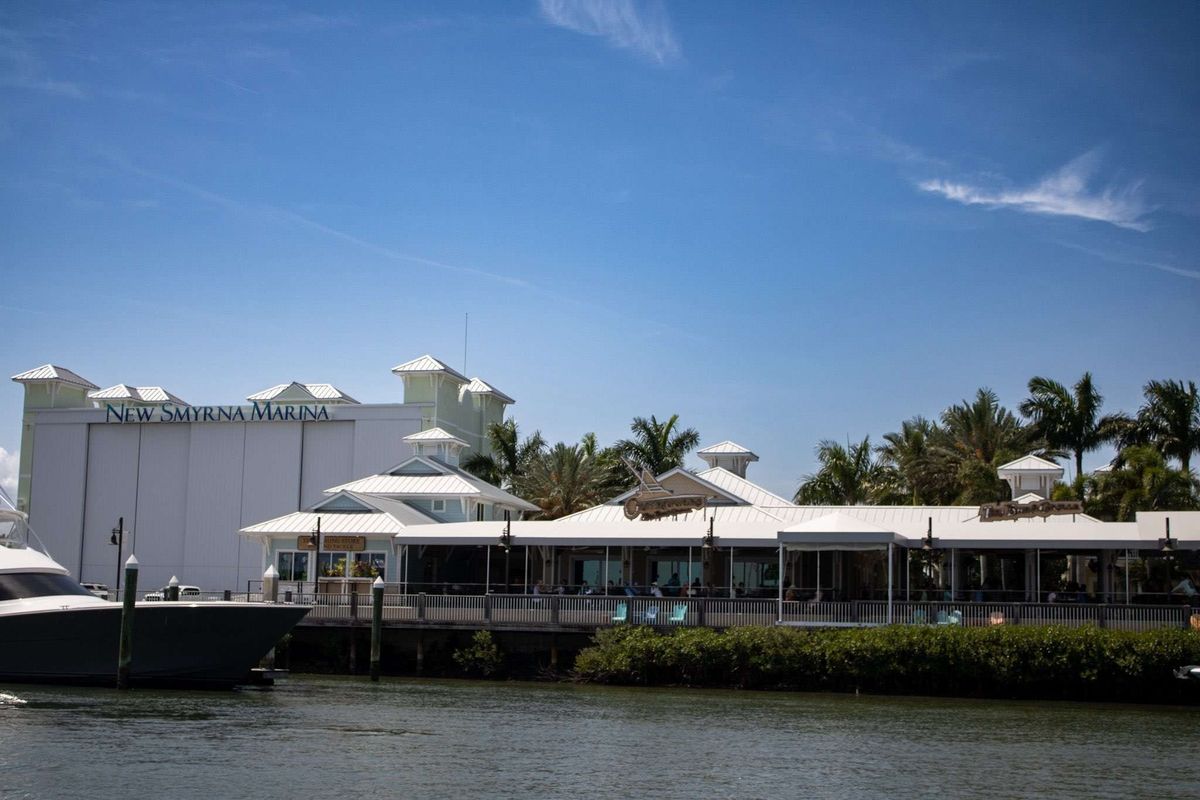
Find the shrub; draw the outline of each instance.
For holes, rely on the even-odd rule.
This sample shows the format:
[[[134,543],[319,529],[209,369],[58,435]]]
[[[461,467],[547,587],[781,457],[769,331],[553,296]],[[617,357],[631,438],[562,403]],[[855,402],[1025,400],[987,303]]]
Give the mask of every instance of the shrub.
[[[485,630],[480,630],[474,634],[470,646],[454,650],[453,658],[466,674],[481,677],[489,677],[499,672],[503,664],[503,657],[490,632]]]
[[[1094,627],[979,627],[895,626],[859,629],[813,630],[782,628],[681,629],[665,635],[641,626],[602,630],[576,660],[576,679],[590,682],[651,685],[677,685],[1020,698],[1062,698],[1154,702],[1198,702],[1200,686],[1173,678],[1173,671],[1183,664],[1200,663],[1200,634],[1175,628],[1136,633]]]

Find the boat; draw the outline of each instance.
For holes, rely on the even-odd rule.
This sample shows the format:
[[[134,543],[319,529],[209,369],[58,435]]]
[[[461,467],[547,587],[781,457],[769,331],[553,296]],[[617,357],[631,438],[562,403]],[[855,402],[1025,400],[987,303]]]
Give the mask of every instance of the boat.
[[[0,507],[0,682],[115,685],[123,604],[97,597],[43,550],[21,512]],[[198,601],[160,602],[136,602],[134,612],[130,685],[172,688],[229,688],[253,681],[252,669],[310,611],[308,606],[254,602]]]

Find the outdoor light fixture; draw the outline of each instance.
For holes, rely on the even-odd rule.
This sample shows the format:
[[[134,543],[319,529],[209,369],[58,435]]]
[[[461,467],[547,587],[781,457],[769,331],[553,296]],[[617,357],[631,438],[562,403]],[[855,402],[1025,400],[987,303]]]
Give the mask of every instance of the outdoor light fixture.
[[[1160,548],[1162,553],[1168,555],[1172,554],[1175,550],[1175,540],[1171,538],[1170,527],[1170,520],[1168,516],[1165,520],[1165,538],[1159,539]]]
[[[124,534],[123,517],[119,517],[118,526],[111,529],[110,541],[110,545],[117,546],[117,566],[116,595],[120,598],[120,592],[122,568],[122,562],[123,538]]]
[[[512,542],[511,525],[510,512],[505,510],[505,527],[499,538],[499,545],[507,553],[511,550]]]
[[[314,600],[319,591],[319,558],[321,547],[321,523],[320,516],[318,516],[314,530],[309,534],[309,543],[314,549],[313,567],[314,587]]]
[[[926,554],[930,554],[933,550],[935,541],[932,531],[932,517],[928,517],[928,526],[926,535],[922,540],[922,549]]]
[[[714,532],[714,526],[715,518],[710,518],[708,530],[702,541],[702,549],[707,552],[710,552],[716,549],[716,538]]]

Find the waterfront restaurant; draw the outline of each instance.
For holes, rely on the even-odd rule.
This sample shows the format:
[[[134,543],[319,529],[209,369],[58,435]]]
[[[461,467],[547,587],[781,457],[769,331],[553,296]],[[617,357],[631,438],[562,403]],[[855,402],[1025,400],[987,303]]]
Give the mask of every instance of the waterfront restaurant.
[[[501,492],[441,460],[454,455],[449,450],[425,457],[426,464],[474,482],[479,495],[459,497],[467,513],[418,520],[411,513],[424,498],[402,494],[414,487],[382,474],[327,490],[372,506],[375,517],[393,517],[394,531],[385,579],[390,591],[469,595],[549,593],[714,598],[770,599],[814,608],[849,602],[1058,603],[1154,604],[1193,601],[1200,581],[1200,512],[1141,512],[1135,522],[1109,523],[1078,513],[1045,515],[1045,495],[1061,476],[1061,467],[1031,455],[999,469],[1017,497],[1003,520],[974,506],[799,506],[747,480],[746,469],[759,457],[731,441],[700,450],[706,470],[674,469],[603,504],[554,521],[530,521],[519,518],[534,507],[507,493],[495,494],[488,514],[484,494]],[[242,533],[264,538],[264,560],[286,571],[285,543],[308,531],[334,509],[321,505],[289,528],[282,522],[249,526]],[[664,514],[644,513],[637,503],[652,495],[676,510]],[[374,550],[385,546],[378,537],[369,543]],[[443,444],[434,433],[428,442]]]

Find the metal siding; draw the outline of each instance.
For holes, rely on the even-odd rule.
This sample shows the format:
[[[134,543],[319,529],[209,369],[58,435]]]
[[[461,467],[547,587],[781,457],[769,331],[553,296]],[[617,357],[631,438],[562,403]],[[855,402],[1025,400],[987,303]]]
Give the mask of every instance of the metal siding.
[[[240,519],[241,527],[299,510],[300,494],[300,460],[302,429],[301,423],[278,423],[270,425],[247,425]],[[254,543],[243,539],[240,556],[236,586],[244,586],[247,580],[257,580],[261,578],[262,557],[261,548]]]
[[[82,562],[79,568],[80,580],[105,583],[114,588],[118,566],[134,550],[132,535],[137,526],[138,426],[96,424],[90,426],[87,454],[87,491]],[[127,534],[121,555],[109,542],[111,531],[117,525],[119,517],[124,517]],[[78,548],[64,564],[79,561]],[[57,426],[43,426],[38,435]],[[84,453],[80,445],[80,457]]]
[[[352,479],[353,475],[355,438],[354,432],[357,422],[317,422],[304,424],[303,443],[303,461],[301,477],[301,508],[306,507],[324,498],[324,490]]]
[[[78,575],[86,473],[85,452],[87,446],[88,426],[84,424],[54,425],[38,425],[34,442],[30,503],[30,525],[51,555],[74,574]]]
[[[139,461],[136,524],[136,554],[140,562],[139,583],[147,592],[165,585],[184,563],[187,498],[189,490],[189,455],[191,436],[188,425],[142,425]]]
[[[221,425],[197,423],[187,426],[192,430],[188,464],[188,488],[183,562],[178,576],[181,582],[199,585],[203,588],[219,588],[232,587],[237,579],[238,548],[245,545],[238,533],[240,518],[245,425]]]
[[[357,420],[354,424],[353,463],[352,478],[377,474],[402,462],[413,455],[414,449],[403,441],[403,437],[419,431],[420,423],[419,417],[408,420]]]

